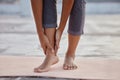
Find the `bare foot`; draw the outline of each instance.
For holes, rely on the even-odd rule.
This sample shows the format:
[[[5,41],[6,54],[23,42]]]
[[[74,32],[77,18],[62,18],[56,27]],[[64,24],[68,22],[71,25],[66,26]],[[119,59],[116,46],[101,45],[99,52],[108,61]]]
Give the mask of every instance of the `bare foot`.
[[[70,56],[66,56],[65,59],[63,66],[63,69],[66,70],[72,70],[77,69],[76,63],[75,65],[74,62],[74,57]]]
[[[54,64],[55,64],[59,61],[58,57],[52,54],[48,54],[47,56],[46,54],[46,57],[43,62],[40,66],[34,69],[34,72],[39,73],[45,72],[49,71],[51,66]]]

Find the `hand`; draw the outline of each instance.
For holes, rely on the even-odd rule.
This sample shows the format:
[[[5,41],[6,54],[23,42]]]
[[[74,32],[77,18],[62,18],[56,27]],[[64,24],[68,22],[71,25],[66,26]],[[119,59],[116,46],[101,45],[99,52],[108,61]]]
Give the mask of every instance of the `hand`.
[[[62,33],[59,29],[56,30],[55,41],[55,53],[57,53],[57,49],[58,50],[61,37]]]
[[[41,46],[42,47],[45,54],[46,55],[47,54],[46,51],[47,49],[53,52],[54,52],[54,50],[51,45],[46,35],[44,35],[40,38]]]

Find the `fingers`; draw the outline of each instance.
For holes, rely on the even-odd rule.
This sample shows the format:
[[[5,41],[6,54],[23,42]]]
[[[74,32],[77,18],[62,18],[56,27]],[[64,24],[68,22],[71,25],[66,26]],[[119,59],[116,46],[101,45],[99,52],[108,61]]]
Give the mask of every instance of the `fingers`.
[[[44,46],[42,47],[45,55],[46,55],[46,52],[47,48],[48,47]]]
[[[51,45],[48,43],[46,45],[42,46],[43,50],[45,55],[48,54],[47,50],[52,52],[53,54],[55,52]]]
[[[55,52],[51,44],[49,43],[48,42],[47,47],[53,54]]]

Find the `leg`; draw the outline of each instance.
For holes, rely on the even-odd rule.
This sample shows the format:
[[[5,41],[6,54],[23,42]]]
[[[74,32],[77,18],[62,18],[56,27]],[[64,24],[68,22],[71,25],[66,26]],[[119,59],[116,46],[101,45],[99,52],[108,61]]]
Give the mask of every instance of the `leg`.
[[[47,49],[46,52],[46,56],[43,62],[39,67],[35,68],[35,70],[33,71],[37,72],[42,73],[40,72],[45,72],[49,71],[51,66],[54,64],[55,64],[59,61],[58,57],[55,53],[55,52],[50,51],[52,50]],[[53,48],[54,48],[55,41],[54,43],[55,36],[55,33],[56,29],[54,28],[46,28],[45,31],[46,36],[48,37],[49,41]]]
[[[56,4],[56,0],[43,0],[44,4],[43,17],[43,23],[44,27],[43,25],[45,32],[45,33],[49,40],[51,45],[52,45],[52,46],[54,50],[55,39],[55,35],[57,24],[57,15]]]
[[[44,14],[43,17],[43,21],[44,29],[45,33],[49,40],[49,41],[53,48],[54,50],[55,44],[55,35],[57,23],[57,19],[56,15],[57,17],[56,13],[57,15],[56,10],[56,1],[54,0],[44,0],[44,5],[43,9],[44,7],[43,14]],[[33,71],[38,72],[44,72],[49,71],[49,70],[52,65],[57,63],[58,62],[58,58],[55,53],[55,52],[50,51],[52,50],[47,49],[46,52],[46,56],[43,62],[39,67],[35,68],[35,70]]]
[[[68,48],[65,59],[63,67],[65,70],[70,70],[78,68],[77,67],[74,63],[75,56],[75,52],[79,41],[80,39],[80,35],[83,34],[84,21],[85,13],[84,14],[85,8],[84,9],[85,5],[85,1],[83,0],[75,0],[71,13],[69,22],[69,26],[68,33],[69,33],[68,37],[68,41],[69,43]]]
[[[75,57],[75,53],[78,43],[80,39],[80,36],[76,36],[69,34],[68,37],[68,48],[65,58],[64,68],[65,70],[68,69],[76,69],[77,67],[73,62]]]
[[[49,40],[54,50],[55,35],[57,24],[57,15],[56,4],[56,0],[43,0],[44,4],[43,8],[44,6],[43,13],[43,23],[44,27],[43,25],[45,32],[45,33]]]
[[[33,13],[36,26],[38,35],[41,45],[42,49],[43,47],[44,54],[46,54],[46,47],[50,47],[51,49],[51,44],[50,46],[48,39],[44,33],[42,22],[43,22],[42,18],[43,14],[42,15],[43,11],[43,0],[31,0],[31,4]]]

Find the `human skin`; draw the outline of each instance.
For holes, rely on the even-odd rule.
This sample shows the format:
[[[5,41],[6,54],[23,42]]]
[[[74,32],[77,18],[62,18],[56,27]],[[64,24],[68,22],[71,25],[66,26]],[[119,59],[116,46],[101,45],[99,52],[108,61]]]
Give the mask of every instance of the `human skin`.
[[[66,53],[65,60],[63,65],[63,69],[68,70],[72,70],[77,68],[77,67],[74,62],[75,57],[75,53],[78,43],[80,39],[80,35],[76,35],[68,34],[68,48]],[[59,44],[61,37],[61,36],[63,32],[67,21],[69,16],[74,3],[74,0],[63,0],[62,13],[60,22],[59,27],[56,32],[56,50],[55,51],[59,48]]]
[[[43,49],[45,54],[46,54],[46,50],[47,48],[52,49],[52,46],[51,46],[49,41],[46,35],[45,35],[42,23],[42,8],[43,10],[42,6],[42,2],[44,1],[40,0],[31,0],[31,3],[34,17],[36,25],[38,35],[41,45],[41,46]]]
[[[59,43],[61,38],[61,36],[63,32],[67,21],[70,14],[71,10],[73,6],[74,0],[63,0],[63,1],[62,5],[63,3],[62,7],[62,11],[60,23],[58,28],[56,32],[56,49],[60,48],[59,47]]]
[[[57,63],[58,62],[58,58],[55,54],[54,48],[55,44],[54,45],[55,37],[55,33],[56,29],[54,28],[44,28],[43,30],[42,19],[42,7],[43,3],[42,0],[31,0],[31,4],[32,8],[35,21],[37,29],[38,34],[40,41],[42,47],[45,54],[45,58],[42,64],[36,68],[34,68],[34,72],[41,72],[39,73],[44,72],[50,71],[49,70],[51,66],[52,65]]]
[[[49,28],[43,29],[42,24],[42,12],[41,14],[42,10],[42,0],[31,0],[33,11],[34,15],[37,28],[38,36],[39,34],[40,42],[42,43],[41,45],[43,49],[45,54],[46,54],[46,56],[42,64],[33,70],[36,72],[46,72],[50,70],[50,68],[52,65],[57,63],[58,61],[58,57],[56,55],[57,51],[59,47],[59,43],[61,38],[61,36],[63,32],[67,21],[70,14],[71,10],[73,6],[74,0],[63,0],[63,5],[61,18],[60,22],[59,27],[57,30],[54,28]],[[68,40],[69,46],[68,44],[68,49],[66,53],[65,61],[64,62],[63,69],[68,70],[76,69],[77,67],[74,63],[75,53],[80,37],[81,36],[77,36],[69,34],[68,37],[69,37]],[[55,47],[55,52],[54,50]]]

